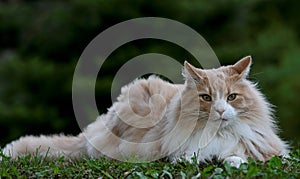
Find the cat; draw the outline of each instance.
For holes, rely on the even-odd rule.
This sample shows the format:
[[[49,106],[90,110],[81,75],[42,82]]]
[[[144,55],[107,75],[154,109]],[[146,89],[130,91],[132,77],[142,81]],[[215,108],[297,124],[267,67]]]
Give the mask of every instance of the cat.
[[[202,162],[206,162],[216,158],[233,166],[238,167],[250,157],[255,160],[268,161],[272,156],[288,155],[289,147],[287,143],[279,138],[278,131],[273,115],[272,105],[267,102],[263,94],[257,89],[256,84],[247,79],[252,61],[251,56],[247,56],[232,65],[224,66],[214,69],[199,69],[185,61],[183,70],[184,84],[173,84],[165,81],[155,76],[151,76],[147,79],[137,79],[121,89],[121,93],[116,102],[109,108],[107,113],[98,117],[96,121],[88,125],[84,131],[77,136],[54,135],[50,136],[26,136],[7,144],[3,151],[4,155],[14,158],[28,154],[36,154],[52,158],[64,156],[71,159],[80,159],[85,157],[99,158],[105,156],[109,158],[120,160],[130,160],[133,156],[139,160],[155,160],[166,156],[172,162],[177,162],[183,160]]]

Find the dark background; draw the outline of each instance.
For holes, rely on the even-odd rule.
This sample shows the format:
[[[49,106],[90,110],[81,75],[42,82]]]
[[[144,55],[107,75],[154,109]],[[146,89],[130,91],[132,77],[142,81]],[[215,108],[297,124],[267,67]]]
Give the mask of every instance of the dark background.
[[[91,40],[104,30],[117,23],[133,18],[151,16],[170,18],[181,22],[193,28],[207,40],[219,58],[222,64],[231,64],[246,55],[252,55],[254,62],[250,79],[259,83],[259,87],[270,102],[276,106],[276,117],[282,130],[280,135],[297,147],[300,141],[300,82],[300,18],[299,13],[300,1],[286,1],[282,0],[266,1],[241,1],[237,0],[225,1],[172,0],[136,1],[111,0],[107,1],[85,0],[48,1],[20,0],[8,0],[0,2],[0,146],[25,134],[48,134],[53,133],[78,134],[80,130],[76,122],[72,106],[72,79],[74,70],[80,55]],[[106,112],[107,108],[111,106],[110,92],[111,82],[116,71],[128,60],[138,55],[151,52],[160,53],[171,56],[181,62],[192,57],[184,50],[173,44],[156,40],[139,40],[125,45],[116,50],[105,62],[101,71],[101,78],[98,78],[96,86],[96,95],[97,103],[100,113]]]

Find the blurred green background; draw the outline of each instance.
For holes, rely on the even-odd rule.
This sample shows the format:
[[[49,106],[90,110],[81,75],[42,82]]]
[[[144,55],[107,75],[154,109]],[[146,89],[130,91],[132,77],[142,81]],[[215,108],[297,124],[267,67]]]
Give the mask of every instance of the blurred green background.
[[[218,56],[222,64],[230,64],[247,55],[252,55],[254,62],[250,79],[259,83],[260,90],[266,94],[268,100],[275,105],[275,116],[278,120],[281,130],[280,135],[297,147],[300,141],[300,82],[300,17],[299,13],[300,1],[285,1],[281,0],[267,1],[252,0],[248,1],[234,0],[227,1],[223,0],[214,1],[184,0],[158,0],[148,1],[140,0],[134,1],[112,0],[71,0],[61,1],[8,0],[0,2],[0,142],[1,146],[13,139],[26,134],[46,134],[55,133],[78,134],[80,130],[75,119],[72,104],[72,77],[78,59],[84,49],[93,38],[107,28],[117,23],[133,18],[149,16],[165,17],[179,21],[193,28],[206,39]],[[99,110],[102,114],[111,105],[110,92],[111,82],[116,71],[128,60],[138,55],[151,52],[164,54],[181,61],[193,58],[186,51],[173,44],[156,40],[139,40],[124,45],[115,51],[105,62],[96,86],[96,97]]]

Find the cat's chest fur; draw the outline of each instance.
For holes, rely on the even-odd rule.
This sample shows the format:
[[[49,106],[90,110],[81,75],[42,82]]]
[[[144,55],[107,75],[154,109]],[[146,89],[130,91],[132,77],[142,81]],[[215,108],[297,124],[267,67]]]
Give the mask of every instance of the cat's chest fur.
[[[189,160],[194,157],[196,157],[198,161],[205,161],[210,160],[215,157],[215,158],[220,159],[226,157],[226,153],[227,154],[231,151],[233,151],[236,146],[238,142],[238,138],[232,133],[231,129],[225,129],[221,131],[216,131],[216,133],[212,132],[211,134],[203,133],[208,131],[201,130],[196,133],[189,138],[184,145],[181,146],[172,156],[172,157],[177,156],[176,158],[177,160],[178,156],[182,157],[188,160]]]

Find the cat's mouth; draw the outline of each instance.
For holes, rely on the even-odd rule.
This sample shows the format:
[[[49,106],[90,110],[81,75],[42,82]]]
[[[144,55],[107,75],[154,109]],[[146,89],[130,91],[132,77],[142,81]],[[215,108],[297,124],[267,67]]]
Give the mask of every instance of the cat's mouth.
[[[223,123],[223,121],[226,122],[228,121],[228,119],[222,118],[218,119],[221,120]]]
[[[214,121],[228,122],[229,120],[230,119],[219,117],[221,118],[214,119]]]

